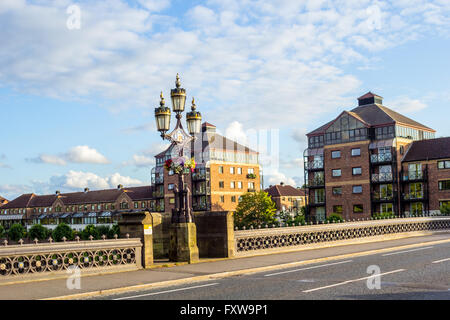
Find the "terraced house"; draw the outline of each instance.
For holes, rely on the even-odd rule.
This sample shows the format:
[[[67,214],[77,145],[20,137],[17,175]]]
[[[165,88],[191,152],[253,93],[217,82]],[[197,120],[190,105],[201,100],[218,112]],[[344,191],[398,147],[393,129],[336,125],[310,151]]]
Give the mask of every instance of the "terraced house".
[[[439,204],[448,200],[447,187],[447,168],[450,146],[448,138],[435,140],[435,130],[390,109],[383,105],[381,97],[370,92],[358,98],[358,106],[350,111],[343,111],[338,117],[307,134],[308,146],[304,153],[305,165],[305,181],[308,191],[307,215],[317,220],[323,220],[332,213],[339,213],[346,219],[366,218],[378,214],[394,214],[399,215],[426,212],[439,212]],[[439,190],[436,200],[429,201],[430,190]]]
[[[99,190],[91,191],[86,187],[83,192],[65,193],[55,192],[55,194],[49,195],[24,194],[6,204],[0,208],[0,223],[7,227],[14,223],[22,223],[28,226],[39,223],[51,228],[62,222],[69,224],[72,228],[80,230],[89,224],[102,224],[109,225],[117,221],[121,212],[146,208],[150,208],[152,191],[150,186],[124,188],[121,184],[115,189]]]
[[[204,122],[200,133],[192,144],[189,153],[195,159],[196,163],[195,171],[186,177],[185,181],[191,190],[191,201],[194,211],[234,211],[242,194],[248,192],[260,191],[260,166],[258,160],[258,152],[229,139],[217,133],[214,125]],[[173,143],[168,149],[155,156],[156,160],[156,167],[152,169],[152,178],[153,196],[155,200],[154,211],[170,213],[175,204],[175,199],[173,189],[178,183],[177,175],[164,169],[164,162],[173,157]]]

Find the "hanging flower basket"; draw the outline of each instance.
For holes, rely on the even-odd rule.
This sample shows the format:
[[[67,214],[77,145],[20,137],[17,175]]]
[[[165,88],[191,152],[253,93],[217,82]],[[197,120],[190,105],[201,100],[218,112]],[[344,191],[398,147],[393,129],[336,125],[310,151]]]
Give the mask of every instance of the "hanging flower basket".
[[[169,171],[171,170],[175,173],[177,174],[184,173],[188,173],[189,171],[194,172],[195,166],[196,166],[194,158],[188,159],[190,158],[184,157],[179,157],[175,158],[169,159],[165,161],[164,168]]]

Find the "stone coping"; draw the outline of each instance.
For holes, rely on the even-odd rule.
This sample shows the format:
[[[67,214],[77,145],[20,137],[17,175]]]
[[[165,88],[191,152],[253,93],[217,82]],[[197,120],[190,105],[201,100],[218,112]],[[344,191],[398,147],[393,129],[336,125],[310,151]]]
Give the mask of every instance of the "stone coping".
[[[373,227],[383,225],[394,225],[408,223],[423,223],[435,221],[450,221],[450,217],[444,217],[414,217],[408,218],[386,219],[362,221],[339,223],[334,223],[314,225],[309,225],[289,227],[266,228],[243,230],[234,230],[235,238],[269,234],[285,234],[300,233],[324,231],[348,229],[364,227]]]

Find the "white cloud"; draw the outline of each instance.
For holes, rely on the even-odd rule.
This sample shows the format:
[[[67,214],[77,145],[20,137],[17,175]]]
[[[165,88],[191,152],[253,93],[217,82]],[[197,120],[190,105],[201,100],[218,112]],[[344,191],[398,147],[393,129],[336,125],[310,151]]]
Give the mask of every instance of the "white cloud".
[[[265,187],[269,187],[267,186],[272,185],[280,184],[281,182],[285,184],[286,185],[291,185],[295,187],[297,186],[297,185],[296,181],[292,178],[288,177],[284,174],[280,172],[273,172],[272,174],[264,176],[265,182],[264,180]]]
[[[78,146],[71,148],[68,152],[58,155],[54,155],[42,154],[34,158],[27,158],[26,161],[30,162],[39,163],[43,163],[63,166],[67,164],[67,162],[74,163],[79,163],[102,164],[108,164],[109,162],[107,158],[96,150],[87,146]]]
[[[375,52],[432,34],[443,34],[450,29],[450,6],[447,1],[398,1],[390,3],[383,1],[279,1],[275,4],[262,1],[210,1],[186,10],[186,14],[178,18],[154,13],[170,7],[170,2],[165,0],[140,0],[141,8],[120,0],[79,1],[82,12],[82,29],[75,31],[65,29],[67,1],[43,0],[31,3],[8,0],[0,3],[0,38],[9,40],[3,44],[0,60],[0,82],[19,91],[66,99],[89,99],[103,97],[114,110],[157,105],[159,91],[172,82],[174,75],[179,72],[188,91],[205,100],[203,105],[208,107],[210,121],[227,124],[231,114],[239,116],[239,122],[246,126],[258,127],[263,126],[280,127],[294,123],[305,125],[313,118],[353,101],[355,94],[359,93],[360,81],[355,77],[342,71],[347,63],[367,63]],[[375,4],[379,6],[380,28],[370,28],[374,18],[366,9]],[[40,44],[31,47],[31,42]]]
[[[427,104],[422,101],[408,97],[404,96],[400,97],[398,97],[391,100],[387,102],[387,105],[392,106],[392,107],[396,112],[403,113],[412,113],[423,110],[423,109],[427,108]]]
[[[68,161],[75,163],[87,163],[106,164],[110,162],[101,154],[96,150],[87,146],[78,146],[71,148],[65,156]]]
[[[148,157],[144,155],[139,155],[135,154],[132,156],[132,160],[123,162],[124,167],[125,166],[129,166],[144,167],[150,168],[150,167],[155,165],[155,158],[153,157]]]

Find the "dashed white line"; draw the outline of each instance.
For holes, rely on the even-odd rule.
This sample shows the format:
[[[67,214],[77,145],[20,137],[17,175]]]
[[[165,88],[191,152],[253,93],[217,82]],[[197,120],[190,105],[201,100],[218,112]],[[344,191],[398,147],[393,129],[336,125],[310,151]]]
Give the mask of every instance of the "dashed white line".
[[[399,272],[406,271],[406,269],[397,269],[399,270],[394,270],[392,271],[370,276],[357,279],[349,280],[342,282],[317,288],[301,291],[304,293],[307,293],[316,291],[329,288],[338,286],[350,283],[364,280],[380,276],[390,274]]]
[[[299,269],[284,271],[270,274],[264,275],[266,277],[283,274],[288,273],[290,273],[305,270],[313,269],[318,268],[335,265],[347,263],[354,261],[352,260],[345,260],[347,261],[335,262],[337,263],[332,263],[321,265],[309,267],[307,267]]]
[[[434,247],[431,246],[429,247],[419,248],[415,249],[407,250],[395,252],[383,254],[382,256],[388,256],[398,254],[410,252],[422,250],[424,250],[429,249]]]
[[[431,262],[434,263],[439,263],[447,261],[450,261],[450,258],[446,258],[444,259],[438,260]]]
[[[220,283],[211,283],[209,284],[202,285],[196,286],[176,289],[150,293],[132,296],[124,297],[113,299],[114,300],[121,300],[137,298],[146,296],[150,296],[155,295],[168,293],[186,290],[196,289],[199,288],[217,285]]]

